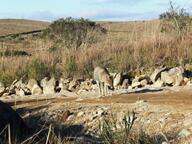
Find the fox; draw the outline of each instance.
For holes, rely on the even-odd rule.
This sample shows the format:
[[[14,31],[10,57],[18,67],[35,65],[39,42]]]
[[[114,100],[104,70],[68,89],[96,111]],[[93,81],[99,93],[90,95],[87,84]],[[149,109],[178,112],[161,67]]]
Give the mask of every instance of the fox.
[[[96,82],[99,88],[99,95],[102,96],[107,96],[109,93],[109,88],[113,90],[114,89],[113,84],[113,80],[112,75],[111,77],[107,69],[104,67],[97,66],[96,68],[95,66],[94,73],[94,79]]]

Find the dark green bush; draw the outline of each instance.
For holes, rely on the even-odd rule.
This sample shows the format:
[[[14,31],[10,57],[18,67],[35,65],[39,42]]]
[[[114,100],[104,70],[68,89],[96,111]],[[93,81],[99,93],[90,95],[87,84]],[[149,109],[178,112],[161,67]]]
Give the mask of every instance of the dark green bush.
[[[95,34],[97,33],[101,34],[106,32],[106,30],[99,25],[98,25],[94,22],[90,21],[86,19],[80,18],[82,19],[74,19],[70,17],[65,19],[60,19],[55,21],[44,31],[44,35],[47,36],[55,41],[55,43],[60,43],[60,45],[56,45],[59,47],[64,48],[62,47],[71,48],[76,48],[80,47],[83,43],[91,43],[96,42],[97,39]]]

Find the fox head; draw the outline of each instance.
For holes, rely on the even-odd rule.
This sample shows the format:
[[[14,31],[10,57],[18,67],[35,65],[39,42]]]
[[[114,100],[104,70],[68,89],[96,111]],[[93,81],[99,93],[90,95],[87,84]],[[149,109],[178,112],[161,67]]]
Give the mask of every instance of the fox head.
[[[106,75],[105,78],[105,84],[111,88],[111,89],[115,89],[113,87],[113,77],[109,75]]]

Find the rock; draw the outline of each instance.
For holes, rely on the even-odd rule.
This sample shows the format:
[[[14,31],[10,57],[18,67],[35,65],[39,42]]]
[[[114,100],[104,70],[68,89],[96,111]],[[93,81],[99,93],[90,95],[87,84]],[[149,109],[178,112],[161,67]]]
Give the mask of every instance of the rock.
[[[6,91],[4,84],[1,82],[0,83],[0,96],[2,96]]]
[[[129,83],[129,79],[124,79],[122,85],[122,89],[128,89]]]
[[[9,124],[10,124],[11,136],[15,139],[16,137],[14,136],[18,136],[17,138],[19,138],[25,135],[29,132],[29,130],[22,118],[18,115],[16,111],[12,109],[9,105],[1,101],[0,102],[0,131],[1,131]]]
[[[67,88],[71,91],[75,90],[75,88],[76,90],[78,86],[79,87],[82,81],[81,79],[76,79],[72,80],[69,84],[69,88]]]
[[[161,79],[164,83],[169,85],[173,85],[174,81],[174,78],[170,76],[168,72],[166,71],[165,71],[161,73]]]
[[[42,88],[46,86],[48,82],[48,77],[46,77],[42,79],[40,83],[40,85]]]
[[[175,75],[175,81],[174,86],[181,86],[183,82],[184,78],[182,73],[177,73],[179,74]]]
[[[180,137],[187,137],[191,135],[192,133],[188,130],[187,129],[183,129],[179,134]]]
[[[147,85],[148,83],[149,82],[145,79],[141,80],[143,81],[140,81],[141,86],[143,87]]]
[[[164,86],[164,82],[162,80],[158,79],[155,83],[150,86],[150,87],[159,88]]]
[[[169,76],[170,75],[184,74],[182,73],[184,73],[184,69],[181,67],[176,67],[171,69],[168,71]]]
[[[161,72],[165,71],[166,69],[166,67],[162,67],[155,69],[155,71],[151,74],[150,78],[153,83],[159,78],[160,78],[161,74]]]
[[[136,83],[132,83],[132,88],[136,88],[141,87],[141,83],[139,82],[134,82]]]
[[[77,116],[78,117],[80,117],[84,115],[86,113],[82,111],[78,113]]]
[[[65,111],[64,112],[62,118],[62,122],[66,122],[68,118],[71,114],[72,113],[68,110],[67,110]]]
[[[20,88],[17,88],[15,89],[17,97],[18,96],[22,96],[20,97],[25,96],[25,94],[24,90]]]
[[[43,94],[49,94],[47,95],[54,94],[55,94],[55,87],[56,83],[55,78],[51,78],[48,82],[47,78],[45,78],[41,81],[41,85],[43,88]]]
[[[34,84],[31,90],[31,94],[34,95],[41,95],[43,92],[41,88],[36,84]]]
[[[38,85],[37,81],[34,79],[30,79],[28,82],[27,87],[31,92],[32,90],[32,89],[34,85]]]
[[[121,86],[122,80],[122,73],[116,73],[113,78],[113,85],[115,89],[119,89],[120,84]]]

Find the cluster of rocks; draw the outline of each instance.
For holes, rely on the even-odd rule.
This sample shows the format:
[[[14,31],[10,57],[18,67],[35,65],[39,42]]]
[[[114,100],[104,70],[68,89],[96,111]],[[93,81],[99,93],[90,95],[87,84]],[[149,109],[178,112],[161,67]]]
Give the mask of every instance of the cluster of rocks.
[[[127,89],[132,89],[144,87],[148,88],[151,87],[157,88],[155,87],[172,86],[178,86],[191,85],[191,76],[189,72],[189,71],[184,70],[182,67],[175,67],[170,69],[162,66],[154,70],[154,72],[150,75],[144,75],[136,76],[133,78],[128,77],[128,75],[126,74],[118,73],[113,75],[114,79],[114,87],[118,88]]]
[[[15,80],[9,87],[5,87],[0,81],[0,96],[7,95],[11,95],[15,94],[19,96],[32,95],[41,95],[43,94],[48,95],[52,95],[58,93],[64,94],[68,93],[69,96],[71,91],[72,92],[80,92],[78,93],[84,92],[97,91],[98,88],[95,81],[92,79],[80,79],[82,78],[77,79],[71,78],[65,79],[61,78],[58,80],[52,77],[50,79],[46,77],[39,81],[39,82],[34,79],[30,79],[27,83],[25,83],[21,80]],[[111,74],[113,77],[113,84],[116,90],[119,89],[128,89],[147,88],[154,87],[154,88],[166,86],[176,86],[191,85],[191,77],[190,72],[185,70],[181,67],[176,67],[169,69],[166,67],[162,66],[154,70],[154,72],[150,75],[146,75],[146,74],[133,77],[132,77],[127,73],[115,73]]]
[[[37,80],[33,79],[31,79],[26,83],[21,80],[15,80],[9,87],[5,87],[3,83],[0,82],[0,96],[17,95],[17,96],[34,95],[52,95],[57,93],[61,93],[62,94],[68,92],[83,90],[88,91],[95,89],[94,83],[95,85],[95,83],[93,79],[85,79],[87,80],[81,79],[74,79],[70,78],[66,79],[60,78],[62,79],[57,80],[53,77],[49,79],[50,78],[45,77],[40,81],[38,82]]]

